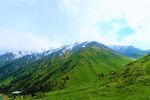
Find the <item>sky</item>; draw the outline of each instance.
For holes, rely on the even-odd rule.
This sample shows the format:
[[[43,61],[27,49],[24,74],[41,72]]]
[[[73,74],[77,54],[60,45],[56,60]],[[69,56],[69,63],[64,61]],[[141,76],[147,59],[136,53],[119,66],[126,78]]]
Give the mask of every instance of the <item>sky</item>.
[[[150,49],[150,6],[150,0],[0,0],[0,52],[6,51],[29,50],[34,50],[46,48],[54,48],[59,47],[66,44],[71,44],[75,42],[92,41],[98,41],[107,45],[114,45],[112,44],[121,45],[132,45],[138,48],[143,49]]]

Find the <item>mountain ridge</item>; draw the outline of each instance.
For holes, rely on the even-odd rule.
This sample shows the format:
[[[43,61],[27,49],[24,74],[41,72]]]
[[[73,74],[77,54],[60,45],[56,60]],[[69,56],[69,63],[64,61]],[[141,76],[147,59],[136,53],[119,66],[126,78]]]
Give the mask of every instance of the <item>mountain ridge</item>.
[[[96,82],[95,81],[99,79],[99,75],[105,74],[112,70],[116,70],[120,69],[123,65],[131,61],[132,60],[128,58],[116,53],[109,48],[103,44],[94,41],[92,42],[84,42],[80,44],[76,43],[75,45],[70,47],[66,46],[63,47],[57,51],[50,54],[45,57],[34,62],[28,64],[24,67],[19,70],[14,74],[10,76],[14,78],[7,84],[2,84],[2,85],[4,89],[0,89],[3,90],[7,93],[18,90],[22,90],[25,94],[41,91],[48,91],[60,89],[76,85],[82,85],[86,83]]]
[[[89,43],[96,42],[102,44],[102,43],[95,41],[87,41],[83,42],[76,42],[72,44],[68,45],[65,45],[57,48],[41,49],[34,51],[20,51],[8,52],[0,55],[0,63],[4,62],[9,61],[20,58],[27,55],[33,55],[31,54],[37,55],[35,54],[40,55],[44,55],[44,56],[48,55],[53,52],[54,52],[63,48],[68,49],[72,49],[73,46],[81,44],[85,44],[82,46],[85,47],[85,45]],[[108,47],[113,50],[116,51],[116,52],[129,57],[135,58],[139,58],[144,56],[145,55],[150,53],[150,50],[142,50],[133,46],[115,45],[108,45],[107,47],[106,45],[106,49]]]

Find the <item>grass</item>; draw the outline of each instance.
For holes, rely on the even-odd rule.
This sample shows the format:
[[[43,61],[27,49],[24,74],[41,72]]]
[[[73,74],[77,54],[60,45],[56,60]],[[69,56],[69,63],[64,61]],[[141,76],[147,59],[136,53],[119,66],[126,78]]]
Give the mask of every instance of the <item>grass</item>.
[[[19,100],[31,100],[35,99],[48,100],[150,100],[150,74],[148,70],[149,70],[150,64],[150,54],[149,56],[145,56],[145,57],[136,61],[132,62],[128,64],[122,69],[115,71],[113,71],[105,75],[104,79],[96,81],[97,82],[92,83],[84,84],[76,86],[77,85],[75,85],[71,87],[67,87],[66,89],[58,90],[52,92],[40,93],[35,97],[27,96],[22,99],[20,98],[16,99]]]
[[[145,86],[141,84],[137,84],[131,85],[121,89],[119,89],[112,85],[111,87],[111,85],[108,87],[103,86],[99,86],[99,84],[95,84],[93,85],[89,85],[82,87],[78,87],[70,88],[62,90],[46,93],[42,96],[43,95],[35,97],[34,98],[30,96],[26,96],[26,97],[22,99],[21,98],[15,99],[18,100],[31,100],[35,99],[39,100],[136,100],[149,100],[150,98],[150,86]]]
[[[0,86],[3,85],[8,85],[13,79],[13,77],[11,76],[4,79],[5,80],[0,81]]]
[[[64,54],[60,56],[61,55],[54,54],[38,61],[29,64],[25,67],[13,75],[14,79],[11,81],[9,85],[2,89],[8,91],[8,93],[11,93],[12,91],[23,90],[27,93],[35,93],[35,92],[59,90],[60,89],[69,88],[73,86],[78,86],[83,85],[83,86],[87,83],[92,83],[97,81],[100,80],[101,76],[105,75],[109,72],[113,70],[120,70],[124,64],[125,65],[132,60],[121,55],[115,53],[107,49],[102,48],[95,46],[91,46],[75,51],[68,51]]]

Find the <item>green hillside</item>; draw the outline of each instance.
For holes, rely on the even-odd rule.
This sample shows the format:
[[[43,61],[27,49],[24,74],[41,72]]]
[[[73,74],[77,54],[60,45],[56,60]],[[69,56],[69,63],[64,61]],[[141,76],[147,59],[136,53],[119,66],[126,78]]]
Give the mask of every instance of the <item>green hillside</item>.
[[[16,98],[16,100],[26,100],[41,99],[42,97],[42,100],[136,100],[149,100],[150,98],[149,93],[150,95],[150,79],[149,75],[150,59],[150,54],[149,56],[145,56],[145,57],[136,61],[130,63],[126,65],[123,69],[116,71],[112,71],[108,74],[104,76],[104,78],[94,83],[85,85],[83,86],[73,87],[65,89],[47,93],[39,93],[36,97],[26,96],[23,98]]]
[[[5,93],[10,93],[13,91],[21,90],[22,91],[26,94],[30,94],[38,92],[44,92],[63,89],[66,88],[85,86],[86,84],[90,84],[94,83],[100,79],[111,71],[113,71],[121,69],[123,65],[124,65],[131,61],[132,60],[121,55],[115,53],[109,49],[104,47],[102,47],[96,44],[91,44],[83,48],[78,47],[80,46],[75,47],[75,49],[66,51],[66,52],[61,55],[60,51],[55,53],[53,53],[49,56],[45,57],[45,58],[27,65],[27,66],[22,69],[13,75],[12,74],[13,79],[10,83],[10,84],[5,85],[4,84],[0,90]]]
[[[13,75],[19,70],[24,67],[26,67],[24,66],[32,62],[34,62],[37,58],[37,56],[36,55],[32,55],[32,57],[29,55],[27,55],[18,59],[14,59],[9,61],[9,60],[2,63],[0,63],[0,85],[4,83],[9,83],[9,81],[13,78],[12,75]]]
[[[43,94],[39,93],[36,97],[26,96],[23,98],[18,98],[15,100],[30,100],[42,98],[42,100],[149,100],[150,98],[150,55],[148,55],[143,58],[136,61],[132,62],[128,64],[122,69],[119,71],[112,71],[108,74],[104,76],[104,78],[94,83],[85,85],[83,86],[74,87],[61,90],[47,93]]]

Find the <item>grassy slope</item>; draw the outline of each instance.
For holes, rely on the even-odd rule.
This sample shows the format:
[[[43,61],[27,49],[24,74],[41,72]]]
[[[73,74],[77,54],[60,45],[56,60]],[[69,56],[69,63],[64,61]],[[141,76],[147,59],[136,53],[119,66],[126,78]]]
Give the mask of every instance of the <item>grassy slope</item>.
[[[10,85],[3,90],[5,90],[10,91],[8,92],[19,90],[23,90],[29,93],[32,92],[44,91],[55,90],[64,88],[68,88],[74,86],[81,86],[87,83],[95,82],[96,81],[100,79],[99,75],[103,73],[104,75],[108,73],[109,71],[114,70],[118,70],[125,64],[132,60],[120,55],[116,54],[109,50],[95,46],[92,46],[72,52],[69,51],[63,55],[58,57],[58,55],[51,56],[34,63],[33,63],[27,66],[30,66],[20,71],[15,75],[13,80]]]
[[[49,99],[56,100],[60,100],[58,97],[59,97],[63,98],[61,100],[75,100],[79,99],[86,100],[100,100],[98,99],[107,100],[134,100],[149,100],[150,98],[150,56],[147,56],[143,58],[134,62],[130,63],[127,65],[126,65],[124,69],[116,73],[110,73],[110,74],[105,76],[102,83],[95,83],[94,85],[90,85],[87,87],[80,87],[77,89],[73,89],[53,92],[45,95],[48,96],[43,99],[47,100]]]
[[[3,65],[1,62],[0,65],[0,85],[3,84],[10,83],[7,81],[10,81],[14,78],[10,75],[12,75],[22,68],[29,63],[34,62],[37,58],[37,56],[36,55],[32,55],[32,57],[29,55],[27,55],[23,57],[18,59],[10,60],[11,61],[7,60],[9,61],[3,61]]]
[[[129,59],[126,58],[121,56],[105,50],[100,49],[96,47],[91,47],[93,48],[88,48],[85,50],[84,50],[79,54],[82,58],[78,60],[78,64],[75,65],[77,65],[73,70],[68,73],[69,79],[69,81],[67,83],[68,85],[73,86],[79,84],[79,85],[83,83],[92,82],[93,82],[99,79],[99,77],[98,75],[102,73],[105,75],[106,74],[110,71],[113,70],[117,70],[121,68],[120,66],[121,66],[127,63],[128,61],[129,63]],[[119,63],[114,63],[117,62]],[[79,58],[78,56],[77,58]]]
[[[102,81],[98,81],[92,84],[87,84],[87,85],[69,88],[62,90],[51,92],[35,97],[34,99],[37,99],[42,97],[42,100],[149,100],[150,98],[150,54],[149,56],[145,56],[145,57],[141,59],[128,64],[128,65],[125,66],[125,68],[119,71],[115,72],[116,71],[111,72],[107,75],[106,75]],[[25,97],[24,100],[28,100],[33,100],[33,98],[29,96],[27,97]],[[18,98],[18,100],[23,100],[23,99]]]

